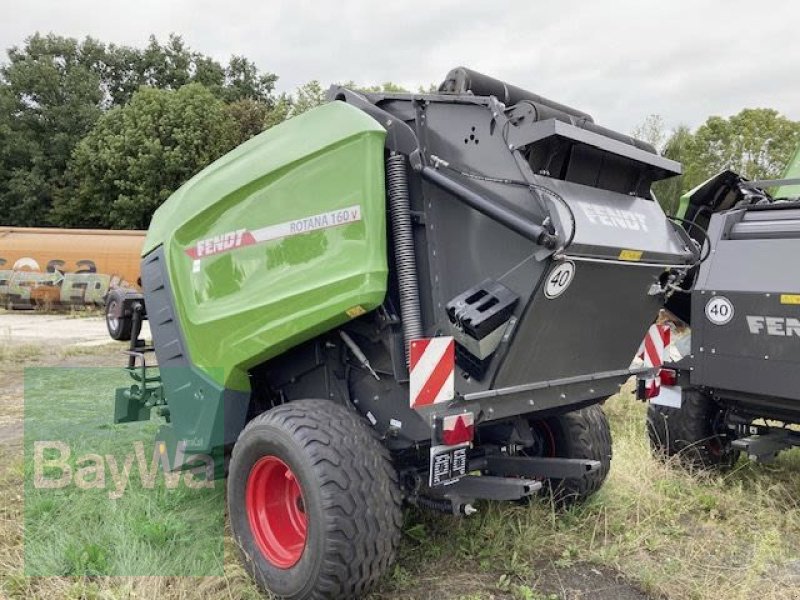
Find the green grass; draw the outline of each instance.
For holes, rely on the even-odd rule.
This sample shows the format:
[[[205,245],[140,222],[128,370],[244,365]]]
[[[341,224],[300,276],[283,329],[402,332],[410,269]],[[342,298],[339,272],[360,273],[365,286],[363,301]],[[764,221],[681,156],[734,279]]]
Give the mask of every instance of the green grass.
[[[371,597],[375,599],[398,598],[551,600],[561,597],[545,573],[592,567],[620,575],[654,597],[699,599],[798,598],[800,576],[800,450],[785,453],[772,465],[752,465],[742,460],[729,474],[690,473],[652,459],[644,434],[644,407],[625,392],[606,403],[614,438],[614,459],[607,485],[586,504],[559,512],[544,498],[526,506],[480,502],[478,514],[466,520],[408,509],[399,560]],[[26,537],[34,540],[34,563],[65,576],[24,577],[22,534],[22,484],[24,472],[20,458],[0,457],[5,470],[0,471],[0,594],[15,598],[209,598],[217,600],[260,597],[238,562],[230,536],[224,536],[222,575],[213,577],[151,577],[94,576],[98,572],[125,573],[130,569],[169,565],[170,555],[185,541],[200,536],[214,540],[222,521],[207,516],[222,498],[221,488],[206,498],[208,506],[174,492],[132,493],[115,502],[83,492],[73,507],[65,507],[49,494],[25,498]],[[120,380],[119,370],[65,378],[64,370],[51,370],[25,391],[40,400],[35,417],[49,424],[43,434],[76,432],[75,445],[117,454],[136,439],[152,440],[154,424],[110,426],[111,390]],[[53,393],[62,386],[70,393]],[[88,533],[101,530],[100,538]]]
[[[162,473],[157,476],[151,490],[144,484],[135,451],[138,441],[143,465],[150,466],[157,423],[153,422],[125,425],[111,425],[113,387],[130,384],[120,368],[45,368],[25,369],[25,574],[40,576],[165,575],[217,576],[222,573],[224,524],[224,485],[216,481],[214,489],[189,489],[181,480],[175,489],[169,489]],[[34,480],[34,447],[36,443],[56,442],[71,452],[67,463],[73,476],[65,487],[58,489],[38,487]],[[120,473],[126,460],[131,460],[129,483],[124,487],[112,475]],[[48,481],[58,480],[65,471],[54,467],[42,472]],[[58,459],[60,451],[53,449],[42,454],[43,459]]]

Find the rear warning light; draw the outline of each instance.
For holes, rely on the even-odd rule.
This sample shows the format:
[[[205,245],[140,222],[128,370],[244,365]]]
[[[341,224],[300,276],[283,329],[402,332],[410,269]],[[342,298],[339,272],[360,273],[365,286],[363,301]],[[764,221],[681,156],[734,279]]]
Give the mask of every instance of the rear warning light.
[[[442,445],[452,446],[471,442],[474,437],[474,414],[470,412],[460,414],[441,417],[441,433],[440,437]]]
[[[649,400],[656,397],[660,394],[661,386],[660,378],[656,377],[656,378],[640,378],[637,380],[636,399],[644,401]]]
[[[661,369],[659,372],[659,377],[661,385],[666,386],[675,386],[677,383],[677,371],[670,369]]]

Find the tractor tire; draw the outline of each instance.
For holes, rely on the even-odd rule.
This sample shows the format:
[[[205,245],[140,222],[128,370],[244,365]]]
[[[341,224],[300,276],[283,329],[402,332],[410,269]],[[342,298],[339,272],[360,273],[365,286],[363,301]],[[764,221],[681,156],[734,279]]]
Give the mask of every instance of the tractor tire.
[[[273,408],[256,417],[245,427],[233,449],[227,485],[230,524],[246,569],[262,589],[280,598],[296,600],[361,597],[374,585],[394,560],[402,526],[401,495],[396,472],[387,450],[358,415],[347,408],[327,400],[299,400]]]
[[[719,427],[715,426],[722,415],[722,410],[711,397],[696,389],[684,389],[682,395],[681,408],[675,408],[649,404],[647,414],[647,431],[652,451],[656,457],[666,459],[675,456],[685,468],[705,470],[731,468],[738,459],[739,452],[731,446],[731,440],[725,433],[719,434]]]
[[[612,455],[612,441],[610,427],[606,416],[600,405],[596,404],[585,408],[542,420],[531,421],[532,429],[544,438],[543,450],[540,455],[563,458],[587,459],[600,461],[600,468],[579,478],[551,479],[546,481],[554,501],[562,505],[568,505],[583,501],[600,489],[609,473]]]
[[[111,294],[106,303],[105,314],[105,318],[108,332],[111,338],[118,341],[130,341],[132,333],[132,321],[131,317],[113,317],[112,312],[117,310],[122,301],[117,294]]]

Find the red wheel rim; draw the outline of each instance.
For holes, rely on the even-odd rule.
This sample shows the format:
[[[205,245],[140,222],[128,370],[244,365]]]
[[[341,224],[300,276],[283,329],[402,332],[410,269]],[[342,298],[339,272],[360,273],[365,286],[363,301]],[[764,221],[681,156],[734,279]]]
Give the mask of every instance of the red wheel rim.
[[[258,460],[250,471],[246,487],[246,509],[251,530],[257,546],[268,561],[278,568],[285,569],[293,567],[300,559],[304,550],[307,534],[307,521],[301,487],[294,473],[280,458],[268,456]]]
[[[535,427],[539,428],[539,433],[546,439],[542,440],[547,444],[542,449],[545,457],[556,458],[556,446],[555,437],[551,428],[545,420],[535,420]]]

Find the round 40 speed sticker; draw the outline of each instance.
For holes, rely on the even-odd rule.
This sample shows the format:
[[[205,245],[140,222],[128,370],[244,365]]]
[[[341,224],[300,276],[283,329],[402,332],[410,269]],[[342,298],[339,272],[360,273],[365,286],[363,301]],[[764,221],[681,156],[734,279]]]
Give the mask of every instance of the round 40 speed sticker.
[[[574,277],[575,271],[575,264],[570,261],[566,261],[559,264],[551,270],[546,279],[544,292],[547,299],[554,299],[564,293],[571,283]]]
[[[716,325],[724,325],[730,322],[734,315],[734,308],[730,300],[723,296],[713,296],[707,303],[705,309],[706,316],[710,322]]]

